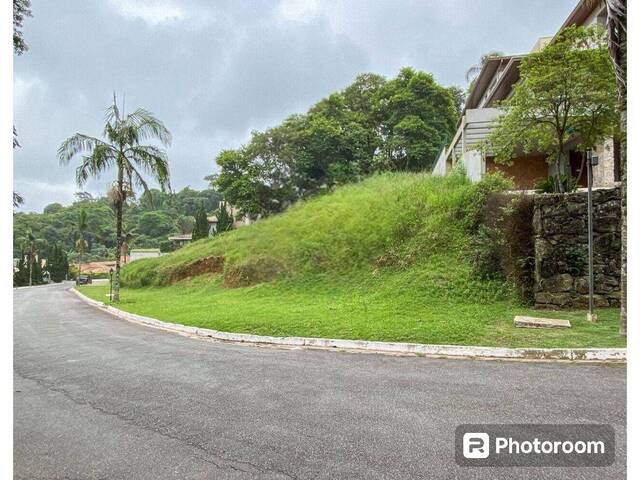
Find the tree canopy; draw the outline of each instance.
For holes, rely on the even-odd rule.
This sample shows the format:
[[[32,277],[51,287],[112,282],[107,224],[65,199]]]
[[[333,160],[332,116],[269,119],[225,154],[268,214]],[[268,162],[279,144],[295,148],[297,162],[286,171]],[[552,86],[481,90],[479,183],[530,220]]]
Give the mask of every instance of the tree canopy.
[[[508,164],[517,153],[541,152],[548,155],[548,162],[555,166],[556,188],[562,192],[564,187],[560,177],[571,174],[567,169],[566,146],[570,140],[576,142],[576,148],[581,151],[592,148],[605,138],[614,135],[618,120],[615,75],[606,47],[604,32],[600,27],[570,27],[564,30],[544,49],[523,58],[520,69],[521,80],[514,88],[513,95],[503,103],[506,113],[500,118],[496,127],[488,137],[486,147],[494,153],[497,161]]]
[[[281,211],[300,198],[330,189],[338,185],[359,180],[377,171],[400,170],[418,171],[427,170],[434,164],[440,151],[453,135],[459,115],[460,90],[440,86],[430,74],[405,68],[391,81],[372,73],[359,75],[353,83],[343,90],[332,94],[316,103],[305,114],[291,115],[279,125],[262,132],[253,132],[248,143],[237,149],[221,151],[216,160],[221,172],[209,177],[228,202],[250,216],[265,215]]]
[[[115,253],[115,215],[112,204],[106,196],[95,198],[81,194],[80,198],[67,207],[56,203],[48,205],[43,213],[14,213],[14,258],[19,258],[28,231],[32,231],[38,242],[44,258],[48,258],[53,251],[53,247],[57,242],[60,248],[69,255],[69,261],[76,262],[78,255],[76,247],[78,217],[81,210],[86,211],[86,221],[85,238],[87,242],[87,251],[83,257],[85,261],[102,260],[113,257]],[[153,197],[153,205],[146,194],[136,199],[130,199],[125,206],[126,215],[124,225],[124,232],[133,232],[132,238],[127,241],[129,248],[169,248],[170,242],[166,242],[168,235],[174,233],[184,233],[181,226],[180,219],[187,216],[186,229],[192,228],[192,217],[201,204],[207,212],[215,212],[222,197],[218,192],[210,189],[199,191],[187,187],[175,193],[162,192],[156,189],[151,189],[149,195]],[[159,224],[155,225],[152,220],[159,220]]]

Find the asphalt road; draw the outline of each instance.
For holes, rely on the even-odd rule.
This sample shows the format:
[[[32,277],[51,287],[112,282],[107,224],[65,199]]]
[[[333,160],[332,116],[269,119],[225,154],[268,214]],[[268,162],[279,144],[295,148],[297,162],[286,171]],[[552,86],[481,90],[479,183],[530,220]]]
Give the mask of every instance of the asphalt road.
[[[189,338],[128,323],[88,306],[60,285],[14,290],[14,469],[16,478],[53,479],[223,479],[232,478],[299,479],[520,478],[620,479],[625,477],[626,369],[622,366],[431,359],[297,349],[292,350],[224,344]],[[461,423],[607,423],[616,429],[617,461],[611,468],[531,469],[464,468],[455,465],[453,451],[454,429]]]

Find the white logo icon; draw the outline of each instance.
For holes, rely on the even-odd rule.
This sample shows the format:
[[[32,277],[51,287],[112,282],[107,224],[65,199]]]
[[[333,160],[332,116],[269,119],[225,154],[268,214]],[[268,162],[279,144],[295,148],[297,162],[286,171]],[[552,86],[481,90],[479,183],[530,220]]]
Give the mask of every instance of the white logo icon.
[[[490,451],[490,441],[488,433],[465,433],[463,436],[463,456],[468,459],[481,459],[488,458]]]

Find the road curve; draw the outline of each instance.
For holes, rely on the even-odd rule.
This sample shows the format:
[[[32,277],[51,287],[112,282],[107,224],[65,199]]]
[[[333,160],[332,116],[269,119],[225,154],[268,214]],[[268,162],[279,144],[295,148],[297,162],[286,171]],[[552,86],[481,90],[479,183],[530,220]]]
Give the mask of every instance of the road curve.
[[[14,473],[16,479],[233,479],[240,478],[291,479],[322,478],[331,479],[486,478],[625,478],[626,367],[617,365],[450,360],[305,350],[290,350],[215,343],[151,329],[119,320],[86,304],[61,285],[14,290]],[[616,429],[617,459],[613,467],[576,469],[470,469],[455,466],[453,454],[454,427],[463,423],[607,423]]]

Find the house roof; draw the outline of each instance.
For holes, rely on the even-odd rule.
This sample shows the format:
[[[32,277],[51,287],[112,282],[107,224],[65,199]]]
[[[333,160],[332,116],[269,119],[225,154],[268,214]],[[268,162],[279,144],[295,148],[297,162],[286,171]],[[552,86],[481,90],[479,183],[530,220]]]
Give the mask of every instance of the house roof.
[[[513,85],[519,78],[519,74],[518,67],[520,62],[525,55],[511,55],[491,58],[485,62],[473,86],[472,90],[467,97],[464,109],[477,108],[479,103],[491,82],[498,68],[506,62],[508,63],[501,78],[488,99],[487,103],[506,98],[509,94]],[[595,1],[579,0],[574,8],[555,34],[553,38],[563,29],[573,25],[583,25],[592,13],[597,9],[602,8],[603,4],[602,0]],[[552,39],[544,37],[539,39],[534,48],[543,46]]]
[[[584,23],[596,8],[600,8],[603,4],[602,0],[596,1],[591,1],[579,0],[578,4],[577,4],[559,29],[558,32],[567,27],[574,25],[583,25]]]
[[[215,216],[208,216],[207,219],[208,223],[217,223],[218,221],[217,216],[213,215]]]
[[[473,87],[467,98],[464,109],[468,109],[477,108],[484,94],[489,86],[497,71],[501,65],[506,65],[504,72],[494,90],[492,97],[498,98],[497,93],[498,87],[502,87],[500,91],[504,93],[504,89],[506,88],[507,95],[513,83],[508,83],[502,86],[501,85],[507,78],[511,78],[515,73],[517,81],[518,72],[517,67],[524,55],[510,55],[490,58],[484,63],[480,72],[474,83]]]

